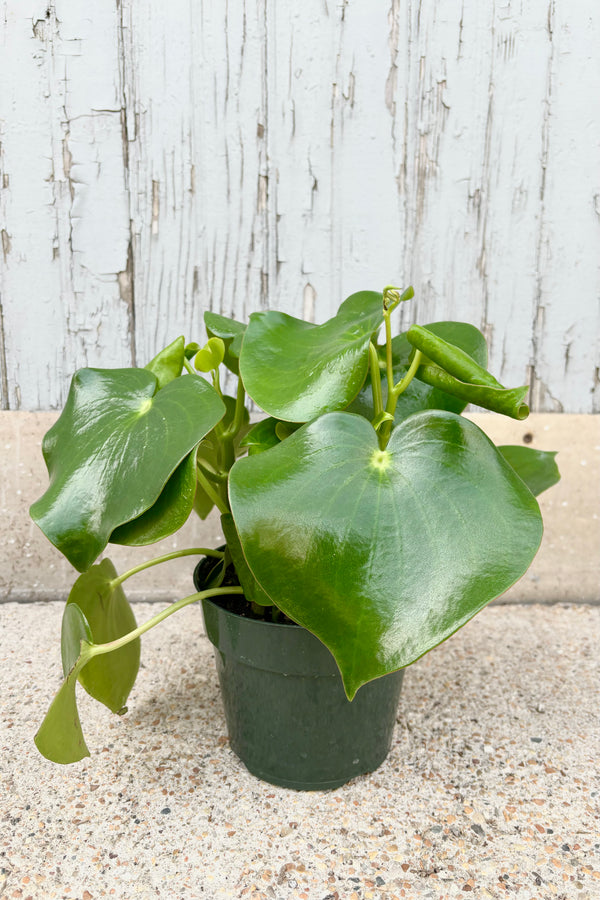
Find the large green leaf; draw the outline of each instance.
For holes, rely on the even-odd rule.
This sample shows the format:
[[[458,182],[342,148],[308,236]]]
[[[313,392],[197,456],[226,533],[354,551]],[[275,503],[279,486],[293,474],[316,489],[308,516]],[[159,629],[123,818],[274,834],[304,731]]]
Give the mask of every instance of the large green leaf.
[[[458,413],[463,411],[467,403],[437,388],[430,386],[419,380],[418,375],[398,399],[394,418],[397,424],[416,412],[426,409],[440,409]],[[426,325],[428,330],[465,351],[481,366],[487,366],[487,345],[483,334],[472,324],[450,321],[442,321]],[[408,340],[405,332],[392,339],[394,380],[397,384],[407,372],[410,364],[410,357],[414,349]],[[374,416],[370,375],[358,396],[348,408],[348,412],[354,412],[372,420]],[[387,382],[385,370],[385,347],[379,348],[383,399],[385,405],[387,398]]]
[[[141,515],[157,501],[168,479],[182,461],[223,416],[225,408],[217,393],[203,378],[193,376],[177,377],[157,392],[157,377],[147,369],[83,369],[75,374],[63,414],[44,438],[43,451],[50,478],[49,490],[31,507],[31,515],[49,539],[78,570],[84,571],[93,563],[117,527]]]
[[[483,432],[472,423],[447,411],[424,411],[405,420],[393,431],[386,451],[380,451],[373,427],[362,417],[339,412],[323,416],[269,450],[237,461],[230,475],[230,503],[245,557],[257,581],[282,611],[321,638],[336,658],[350,699],[364,682],[408,665],[456,631],[493,598],[503,592],[525,572],[535,554],[542,535],[541,515],[535,498]]]
[[[71,643],[69,618],[74,605],[84,616],[92,633],[87,639],[97,644],[107,643],[123,636],[136,628],[135,616],[121,586],[113,584],[118,575],[110,559],[104,559],[98,564],[93,566],[76,580],[68,599],[63,622],[63,666],[66,676],[73,663],[65,664],[65,652]],[[79,681],[90,695],[107,706],[112,711],[118,713],[123,709],[136,678],[140,659],[140,642],[139,638],[109,653],[92,658],[79,675]],[[65,620],[67,625],[65,634]]]
[[[240,358],[240,372],[245,387],[250,397],[271,416],[291,422],[306,422],[326,412],[345,407],[358,393],[364,381],[368,366],[368,346],[372,336],[379,328],[383,320],[382,294],[365,291],[351,295],[340,307],[336,316],[321,325],[315,325],[276,311],[253,312],[243,341]]]
[[[520,445],[502,445],[497,448],[529,488],[534,495],[538,495],[558,482],[561,476],[555,461],[556,452],[543,451]]]
[[[83,614],[76,604],[72,604],[66,608],[62,626],[62,646],[63,668],[66,676],[49,709],[34,739],[37,747],[41,754],[53,762],[64,764],[76,762],[90,755],[82,731],[76,700],[76,685],[78,676],[90,658],[90,645],[92,640],[89,626]]]

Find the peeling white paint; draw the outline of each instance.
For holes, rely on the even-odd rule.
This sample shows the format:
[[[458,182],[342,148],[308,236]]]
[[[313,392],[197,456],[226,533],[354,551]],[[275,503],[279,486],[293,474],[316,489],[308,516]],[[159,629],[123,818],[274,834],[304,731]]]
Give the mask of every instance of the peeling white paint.
[[[427,321],[461,318],[480,326],[491,341],[491,368],[507,384],[531,382],[534,409],[598,412],[600,341],[599,175],[600,10],[588,0],[541,0],[500,6],[468,0],[392,0],[385,6],[348,2],[248,0],[242,5],[173,0],[168,6],[123,0],[89,6],[73,0],[0,0],[0,406],[49,409],[62,404],[72,371],[79,366],[143,364],[178,333],[201,340],[204,308],[242,317],[267,306],[323,322],[349,292],[393,282],[415,284],[416,300],[397,316]]]

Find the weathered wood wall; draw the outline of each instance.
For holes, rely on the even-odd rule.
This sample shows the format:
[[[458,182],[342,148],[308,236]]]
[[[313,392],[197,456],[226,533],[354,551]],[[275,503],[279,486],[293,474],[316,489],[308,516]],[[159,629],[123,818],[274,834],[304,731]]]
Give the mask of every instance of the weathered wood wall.
[[[202,338],[202,311],[210,308],[240,317],[267,305],[322,322],[354,289],[412,282],[418,294],[410,313],[422,322],[460,317],[484,328],[492,345],[492,368],[506,384],[531,380],[534,409],[587,413],[599,410],[600,275],[598,234],[600,225],[600,9],[594,0],[385,0],[286,0],[96,0],[0,0],[0,390],[4,409],[49,409],[62,405],[71,373],[80,365],[140,365],[179,333]]]

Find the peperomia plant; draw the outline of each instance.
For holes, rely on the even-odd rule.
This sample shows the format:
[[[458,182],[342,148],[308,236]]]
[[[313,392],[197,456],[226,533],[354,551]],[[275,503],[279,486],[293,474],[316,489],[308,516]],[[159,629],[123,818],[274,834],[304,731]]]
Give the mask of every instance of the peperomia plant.
[[[63,682],[35,738],[40,752],[64,764],[89,756],[76,709],[75,682],[115,712],[122,712],[138,671],[141,635],[176,611],[205,597],[241,595],[256,616],[292,620],[315,634],[335,656],[349,700],[368,681],[409,665],[456,631],[525,573],[539,546],[543,526],[535,495],[559,480],[553,454],[522,447],[496,447],[476,425],[460,415],[468,402],[521,420],[527,416],[526,387],[506,389],[487,371],[487,348],[482,334],[469,323],[437,322],[392,337],[391,313],[414,293],[389,286],[382,292],[353,293],[330,320],[318,326],[272,310],[253,313],[247,326],[211,312],[204,313],[208,340],[202,348],[178,338],[143,369],[83,369],[75,374],[64,411],[44,439],[43,451],[50,477],[49,489],[31,508],[32,518],[80,573],[68,598],[62,625]],[[145,567],[195,553],[216,558],[211,585],[174,603],[138,628],[122,584]],[[142,564],[119,576],[108,559],[95,563],[109,542],[144,546],[176,532],[194,509],[204,519],[215,505],[221,513],[226,549],[189,548]],[[223,366],[237,377],[236,397],[225,395],[220,387]],[[251,427],[246,397],[267,415]],[[222,583],[233,568],[236,584]]]

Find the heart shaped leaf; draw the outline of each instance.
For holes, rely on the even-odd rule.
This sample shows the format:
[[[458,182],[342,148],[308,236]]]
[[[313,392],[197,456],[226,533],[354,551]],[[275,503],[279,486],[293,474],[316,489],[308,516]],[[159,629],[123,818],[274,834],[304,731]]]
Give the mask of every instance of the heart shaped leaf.
[[[139,516],[155,504],[172,473],[223,416],[225,407],[215,390],[201,377],[186,376],[174,379],[157,392],[157,376],[145,369],[82,369],[74,376],[66,405],[60,417],[44,438],[43,451],[50,478],[49,490],[30,508],[32,517],[49,539],[79,571],[85,571],[93,563],[117,527]]]
[[[67,629],[66,639],[64,621],[70,617],[74,608],[84,615],[90,631],[87,641],[91,643],[91,635],[95,644],[109,643],[136,629],[135,616],[120,584],[114,584],[118,575],[110,559],[104,559],[98,564],[93,566],[76,580],[68,599],[63,622],[63,668],[65,668],[65,642],[68,646],[72,644],[70,636],[71,626]],[[110,653],[94,656],[79,674],[79,681],[90,695],[116,713],[122,711],[135,681],[139,667],[140,655],[140,642],[139,638]]]
[[[253,312],[244,338],[240,358],[240,372],[245,387],[250,397],[271,416],[291,422],[306,422],[326,412],[346,407],[359,391],[367,374],[369,342],[383,321],[383,302],[381,293],[365,291],[354,294],[341,304],[336,316],[321,325],[315,325],[276,311]]]
[[[373,428],[363,417],[335,412],[306,425],[276,447],[236,462],[230,476],[230,502],[244,555],[256,580],[281,610],[320,638],[336,658],[349,699],[367,681],[408,665],[448,637],[521,576],[532,561],[542,536],[541,516],[535,498],[483,432],[467,420],[447,411],[426,411],[410,417],[394,429],[386,450],[380,451]]]

